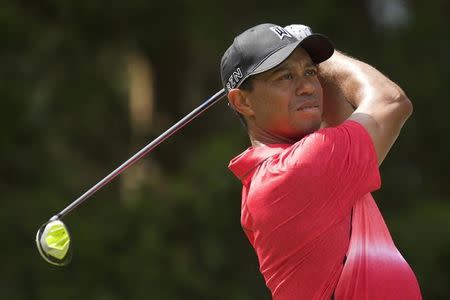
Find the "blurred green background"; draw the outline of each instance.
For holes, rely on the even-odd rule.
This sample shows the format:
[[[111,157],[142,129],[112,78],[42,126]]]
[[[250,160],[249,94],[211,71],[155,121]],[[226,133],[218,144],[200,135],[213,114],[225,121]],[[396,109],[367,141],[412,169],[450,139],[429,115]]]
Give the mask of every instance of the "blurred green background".
[[[72,234],[74,253],[72,264],[65,268],[51,267],[39,257],[34,244],[34,236],[39,226],[67,205],[138,150],[220,88],[219,64],[221,56],[236,34],[257,23],[270,22],[279,24],[304,23],[329,36],[338,49],[374,65],[403,87],[415,106],[415,112],[381,168],[383,187],[375,196],[398,247],[416,273],[425,299],[450,299],[450,143],[448,137],[450,102],[448,98],[450,59],[450,2],[445,0],[423,1],[394,0],[217,2],[213,1],[148,1],[2,0],[0,8],[0,206],[0,254],[0,299],[95,299],[270,299],[258,269],[256,257],[240,227],[240,184],[227,169],[228,161],[248,146],[248,139],[239,122],[223,101],[216,105],[94,196],[65,219]]]

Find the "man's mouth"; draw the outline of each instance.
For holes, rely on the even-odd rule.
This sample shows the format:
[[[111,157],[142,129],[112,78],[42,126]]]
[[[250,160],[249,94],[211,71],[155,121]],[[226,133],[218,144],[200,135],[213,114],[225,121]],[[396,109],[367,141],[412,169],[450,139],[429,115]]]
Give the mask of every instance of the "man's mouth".
[[[296,109],[299,111],[308,112],[313,112],[319,110],[319,104],[314,102],[307,102],[309,103],[304,103],[298,107],[300,108]]]

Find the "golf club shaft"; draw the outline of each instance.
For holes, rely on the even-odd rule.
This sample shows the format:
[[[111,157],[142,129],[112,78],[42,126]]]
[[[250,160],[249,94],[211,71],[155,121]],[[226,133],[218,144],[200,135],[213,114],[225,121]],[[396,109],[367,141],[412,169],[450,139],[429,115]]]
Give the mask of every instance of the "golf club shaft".
[[[162,142],[168,138],[206,110],[225,96],[226,94],[225,90],[221,88],[221,90],[205,101],[199,106],[159,136],[126,161],[108,175],[101,180],[59,213],[51,218],[50,220],[61,219],[83,202],[125,170],[147,154]]]

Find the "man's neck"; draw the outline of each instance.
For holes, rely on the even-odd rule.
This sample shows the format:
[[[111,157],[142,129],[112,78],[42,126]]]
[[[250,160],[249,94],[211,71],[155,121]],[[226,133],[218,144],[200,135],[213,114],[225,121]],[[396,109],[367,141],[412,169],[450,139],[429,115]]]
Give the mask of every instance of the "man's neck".
[[[257,147],[264,146],[272,144],[293,144],[299,140],[300,139],[296,140],[281,136],[274,135],[267,132],[260,132],[256,133],[251,131],[249,131],[249,136],[251,144],[253,147]]]

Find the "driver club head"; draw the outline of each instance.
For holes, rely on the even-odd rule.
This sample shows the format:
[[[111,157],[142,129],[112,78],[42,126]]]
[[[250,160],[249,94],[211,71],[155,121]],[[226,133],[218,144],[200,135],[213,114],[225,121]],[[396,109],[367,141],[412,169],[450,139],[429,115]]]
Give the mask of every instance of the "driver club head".
[[[36,244],[40,254],[48,263],[59,266],[64,266],[71,262],[72,255],[71,238],[66,226],[61,220],[52,218],[46,223],[41,226],[36,235]]]

